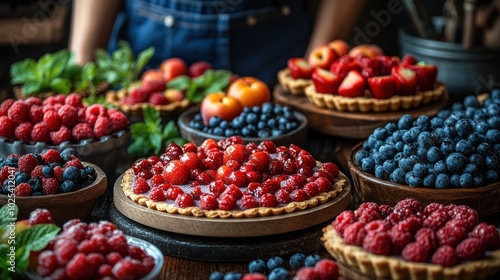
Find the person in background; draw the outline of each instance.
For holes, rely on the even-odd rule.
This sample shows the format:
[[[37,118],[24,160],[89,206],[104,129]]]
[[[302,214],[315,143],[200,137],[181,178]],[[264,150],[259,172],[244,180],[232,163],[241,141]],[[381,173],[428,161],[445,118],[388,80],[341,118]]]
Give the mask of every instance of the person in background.
[[[329,42],[335,39],[344,39],[349,35],[367,0],[352,0],[348,1],[332,0],[315,1],[289,0],[218,0],[214,1],[198,0],[124,0],[74,0],[69,48],[75,53],[76,62],[82,64],[91,61],[97,48],[106,48],[110,51],[116,49],[118,40],[125,40],[129,42],[135,54],[151,46],[155,47],[155,53],[147,68],[157,68],[164,59],[175,57],[182,58],[188,65],[198,61],[206,61],[212,64],[215,69],[228,69],[241,76],[253,76],[263,80],[270,86],[275,85],[277,72],[286,66],[287,60],[292,57],[306,57],[315,47]]]

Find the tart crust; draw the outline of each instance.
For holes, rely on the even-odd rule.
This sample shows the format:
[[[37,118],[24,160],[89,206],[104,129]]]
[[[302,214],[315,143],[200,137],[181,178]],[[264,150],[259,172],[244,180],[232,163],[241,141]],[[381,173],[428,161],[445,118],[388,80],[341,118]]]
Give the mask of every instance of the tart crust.
[[[327,225],[323,230],[323,235],[321,239],[324,244],[325,249],[330,253],[333,258],[345,265],[359,269],[364,276],[375,277],[378,279],[412,279],[416,280],[423,279],[486,279],[500,271],[500,250],[488,252],[490,258],[481,260],[467,262],[459,264],[453,267],[443,267],[439,265],[424,263],[408,262],[396,257],[378,255],[366,252],[361,247],[347,244],[344,241],[336,232],[332,225]]]
[[[261,217],[285,214],[299,211],[314,207],[325,203],[336,197],[343,189],[347,178],[344,174],[340,173],[331,191],[323,193],[301,202],[291,202],[281,207],[269,208],[271,207],[258,207],[245,210],[205,210],[195,206],[185,208],[181,208],[165,202],[156,202],[151,200],[144,194],[139,195],[134,193],[132,187],[133,187],[134,177],[132,169],[128,169],[124,175],[121,183],[121,187],[126,196],[136,203],[151,209],[172,214],[177,214],[189,216],[213,218],[244,218]]]
[[[159,111],[161,116],[166,116],[174,114],[178,114],[182,112],[190,106],[190,102],[186,99],[179,101],[175,101],[170,103],[166,105],[153,105],[147,102],[137,103],[132,105],[124,104],[120,101],[127,96],[128,92],[126,89],[121,89],[117,91],[108,91],[106,94],[106,100],[109,104],[113,105],[118,106],[121,111],[128,115],[137,116],[143,116],[143,111],[147,106],[152,107],[156,110]]]
[[[341,95],[324,94],[316,92],[314,85],[310,85],[305,88],[305,94],[312,103],[321,108],[325,108],[333,110],[348,112],[379,112],[394,111],[407,110],[412,108],[416,108],[420,106],[440,99],[447,91],[443,83],[438,82],[433,90],[417,92],[415,95],[402,96],[398,95],[393,96],[387,99],[378,99],[370,97],[358,97],[354,98],[339,96]],[[365,96],[370,96],[369,90],[365,90]]]
[[[285,68],[285,69],[279,71],[277,75],[280,85],[287,91],[293,95],[303,95],[305,92],[305,88],[313,84],[311,79],[295,79],[291,77],[289,68]]]

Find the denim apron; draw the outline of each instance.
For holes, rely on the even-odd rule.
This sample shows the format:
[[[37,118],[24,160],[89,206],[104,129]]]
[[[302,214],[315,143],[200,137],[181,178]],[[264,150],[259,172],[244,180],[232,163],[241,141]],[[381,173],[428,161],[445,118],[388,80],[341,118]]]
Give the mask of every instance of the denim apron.
[[[202,60],[212,63],[215,69],[228,69],[241,76],[251,75],[261,79],[271,86],[275,84],[277,72],[286,66],[287,59],[297,56],[304,56],[312,29],[312,20],[305,6],[306,1],[296,0],[218,0],[214,1],[200,0],[127,0],[124,5],[123,19],[117,21],[114,32],[114,37],[110,43],[111,51],[116,45],[116,40],[125,39],[131,44],[135,54],[151,46],[155,46],[155,54],[147,68],[157,68],[164,59],[171,57],[180,57],[189,64]]]

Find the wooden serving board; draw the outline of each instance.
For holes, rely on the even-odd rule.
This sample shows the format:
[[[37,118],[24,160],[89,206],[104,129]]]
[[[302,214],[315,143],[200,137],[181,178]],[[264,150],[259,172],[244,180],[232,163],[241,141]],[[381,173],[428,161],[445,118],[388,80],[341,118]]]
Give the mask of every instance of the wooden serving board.
[[[177,214],[171,214],[150,209],[134,202],[127,197],[123,192],[121,188],[122,174],[116,181],[114,187],[114,205],[121,213],[130,219],[144,225],[154,228],[170,232],[197,236],[214,237],[248,237],[272,235],[295,231],[317,225],[332,219],[337,215],[348,207],[351,199],[351,188],[349,180],[346,179],[346,183],[343,190],[331,201],[313,208],[288,214],[264,217],[233,219],[197,217]]]
[[[396,122],[403,114],[410,114],[415,118],[421,115],[434,116],[448,103],[448,95],[447,93],[437,101],[410,110],[383,112],[378,113],[374,112],[361,113],[349,112],[342,112],[318,107],[314,104],[304,95],[299,96],[288,93],[278,84],[274,89],[273,95],[274,101],[279,104],[289,106],[307,116],[309,128],[329,135],[353,139],[365,139],[377,128],[383,126],[389,122]]]

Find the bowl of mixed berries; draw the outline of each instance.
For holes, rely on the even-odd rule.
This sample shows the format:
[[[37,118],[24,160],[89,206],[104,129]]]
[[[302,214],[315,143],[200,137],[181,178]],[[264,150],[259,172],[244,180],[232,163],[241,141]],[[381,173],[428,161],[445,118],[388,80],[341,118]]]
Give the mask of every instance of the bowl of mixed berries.
[[[46,208],[52,212],[53,220],[56,224],[61,225],[68,220],[77,218],[84,220],[90,217],[93,209],[101,195],[105,193],[107,186],[107,178],[102,169],[91,163],[83,162],[77,157],[74,149],[68,148],[59,153],[56,149],[45,149],[40,153],[29,153],[21,155],[11,154],[4,158],[0,158],[0,181],[2,188],[0,194],[0,204],[16,203],[19,208],[19,219],[26,219],[32,211],[38,208]]]
[[[467,96],[463,102],[457,102],[448,109],[440,111],[435,117],[421,116],[413,118],[409,115],[404,115],[395,123],[390,123],[374,130],[367,140],[352,149],[348,162],[353,180],[360,202],[369,201],[393,205],[399,200],[409,197],[416,198],[426,205],[432,202],[465,204],[476,209],[482,217],[500,211],[500,206],[497,202],[500,197],[500,90],[496,89],[489,95]]]
[[[102,168],[110,176],[114,174],[121,148],[127,143],[129,132],[129,123],[126,115],[120,111],[107,108],[100,104],[93,104],[89,106],[83,104],[81,95],[74,93],[67,95],[61,95],[52,96],[42,100],[36,97],[32,97],[22,100],[7,99],[0,104],[0,157],[6,157],[10,154],[40,153],[43,149],[54,149],[60,152],[66,148],[72,148],[76,150],[80,160],[96,164]]]

